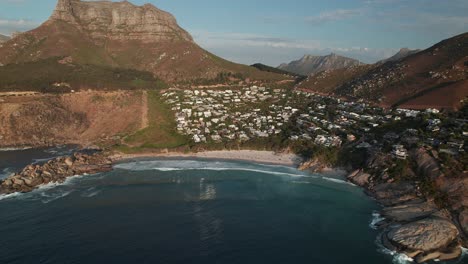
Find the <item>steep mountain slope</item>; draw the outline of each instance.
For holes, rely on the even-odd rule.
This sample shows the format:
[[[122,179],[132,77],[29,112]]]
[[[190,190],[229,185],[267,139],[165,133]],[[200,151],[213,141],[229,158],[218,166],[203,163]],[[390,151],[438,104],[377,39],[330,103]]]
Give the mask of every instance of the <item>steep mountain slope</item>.
[[[16,63],[39,60],[51,57],[71,57],[73,62],[81,64],[91,64],[134,69],[152,72],[167,81],[179,82],[197,79],[211,79],[224,72],[238,73],[245,78],[249,77],[255,79],[282,79],[280,75],[259,71],[254,68],[229,62],[209,53],[198,46],[189,34],[178,25],[175,18],[170,14],[158,9],[150,4],[136,6],[127,1],[119,2],[99,1],[59,0],[51,17],[39,27],[31,31],[19,35],[12,41],[5,43],[0,50],[0,64]]]
[[[53,57],[37,61],[17,64],[11,64],[0,67],[0,93],[5,92],[31,91],[49,93],[62,93],[66,92],[92,89],[101,91],[118,90],[134,90],[145,89],[149,90],[167,88],[166,84],[154,77],[152,73],[129,69],[112,68],[107,66],[95,65],[88,64],[84,65],[69,63],[66,58],[60,58]]]
[[[385,106],[398,106],[403,105],[407,107],[420,108],[436,107],[441,108],[456,108],[460,105],[460,101],[468,96],[468,32],[443,41],[430,48],[396,62],[392,62],[381,65],[371,70],[366,74],[338,87],[336,93],[340,95],[346,95],[378,102]]]
[[[411,50],[407,48],[401,48],[396,54],[389,58],[377,62],[377,64],[385,64],[383,63],[398,61],[409,56],[417,53],[421,51],[422,50],[417,49],[415,50]]]
[[[9,40],[10,38],[10,37],[3,35],[0,34],[0,44],[5,42]]]
[[[261,63],[256,63],[250,66],[258,69],[262,71],[271,72],[279,74],[281,74],[293,76],[303,77],[305,76],[300,75],[277,68],[272,67]]]
[[[357,60],[337,55],[338,54],[331,53],[330,55],[324,56],[318,56],[306,55],[299,60],[291,62],[287,64],[281,64],[278,68],[286,71],[291,72],[302,75],[309,75],[313,74],[327,70],[332,70],[345,68],[364,64]]]

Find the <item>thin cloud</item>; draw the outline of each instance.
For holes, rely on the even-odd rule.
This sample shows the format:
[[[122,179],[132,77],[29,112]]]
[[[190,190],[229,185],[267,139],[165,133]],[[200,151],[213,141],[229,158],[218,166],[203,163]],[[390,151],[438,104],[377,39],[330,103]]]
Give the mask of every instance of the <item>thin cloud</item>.
[[[321,13],[315,16],[309,16],[305,18],[305,21],[309,23],[320,24],[348,19],[358,16],[363,14],[365,10],[362,8],[358,8],[356,9],[340,9],[324,12]]]
[[[22,32],[30,30],[40,25],[40,23],[35,21],[28,20],[22,19],[15,20],[7,19],[0,19],[0,32],[10,35],[11,33],[19,31]]]
[[[315,40],[281,38],[270,36],[254,34],[236,33],[224,33],[200,31],[192,31],[195,41],[204,48],[227,59],[237,62],[247,64],[251,64],[259,62],[274,66],[300,58],[305,54],[320,55],[330,54],[332,52],[358,59],[367,63],[372,63],[391,56],[396,53],[399,49],[376,49],[365,47],[343,47],[335,46],[330,43],[325,43]]]

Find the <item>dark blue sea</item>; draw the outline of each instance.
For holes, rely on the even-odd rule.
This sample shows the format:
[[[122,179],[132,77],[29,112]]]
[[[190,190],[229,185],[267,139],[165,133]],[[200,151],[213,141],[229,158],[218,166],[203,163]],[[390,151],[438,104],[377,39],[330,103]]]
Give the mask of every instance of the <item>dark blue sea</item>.
[[[116,165],[114,171],[108,173],[75,177],[60,185],[47,185],[31,193],[0,197],[0,264],[26,263],[30,264],[47,263],[61,264],[76,263],[118,263],[205,264],[209,263],[232,264],[290,264],[332,264],[349,263],[364,264],[408,263],[405,258],[382,249],[376,239],[379,232],[371,228],[378,205],[364,194],[361,189],[343,181],[338,176],[304,173],[290,167],[218,160],[160,159],[131,161]],[[11,172],[31,162],[40,162],[67,152],[69,148],[0,152],[0,177],[5,177]]]

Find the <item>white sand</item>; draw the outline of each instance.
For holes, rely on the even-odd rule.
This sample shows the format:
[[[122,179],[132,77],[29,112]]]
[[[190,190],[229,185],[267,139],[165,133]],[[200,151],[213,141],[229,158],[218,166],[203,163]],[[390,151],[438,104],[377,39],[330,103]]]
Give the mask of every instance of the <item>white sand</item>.
[[[160,153],[152,153],[130,154],[118,154],[111,157],[115,161],[119,160],[136,158],[153,157],[182,157],[203,158],[207,158],[231,160],[239,160],[256,162],[261,163],[265,163],[296,166],[302,161],[300,157],[294,154],[284,153],[276,153],[272,151],[264,151],[242,150],[235,150],[231,151],[225,150],[223,151],[212,151],[193,153],[180,153],[176,152]]]

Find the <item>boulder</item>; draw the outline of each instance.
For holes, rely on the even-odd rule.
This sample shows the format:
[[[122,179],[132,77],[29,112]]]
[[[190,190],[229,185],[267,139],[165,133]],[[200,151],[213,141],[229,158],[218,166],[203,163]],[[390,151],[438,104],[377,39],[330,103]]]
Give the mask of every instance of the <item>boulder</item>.
[[[429,253],[437,251],[442,251],[455,241],[456,241],[459,234],[457,227],[452,223],[445,219],[434,217],[424,219],[397,227],[395,227],[388,232],[387,236],[390,242],[399,248],[404,250],[421,251]]]
[[[371,176],[371,175],[364,172],[360,170],[359,170],[357,171],[356,171],[347,176],[348,180],[355,184],[359,186],[365,186],[369,184],[369,180]]]
[[[373,190],[373,194],[377,200],[381,203],[386,206],[391,206],[400,204],[411,201],[418,198],[414,187],[411,183],[407,182],[401,182],[399,183],[385,183],[377,185]]]
[[[73,166],[73,161],[71,157],[67,157],[64,162],[65,162],[65,164],[69,167]]]
[[[7,186],[11,186],[13,183],[11,179],[7,179],[3,181],[2,185]]]
[[[438,209],[435,204],[428,202],[422,202],[418,203],[414,202],[415,203],[409,202],[411,203],[406,203],[401,205],[390,207],[384,208],[382,212],[382,216],[387,219],[398,222],[409,222],[425,218],[433,214],[438,211]]]
[[[19,185],[23,185],[24,183],[25,182],[21,179],[17,178],[13,178],[12,180],[13,184]]]

